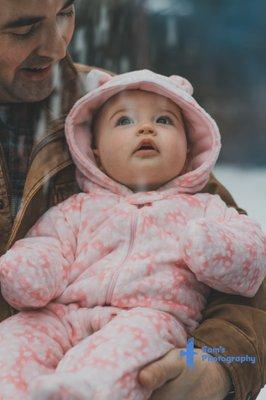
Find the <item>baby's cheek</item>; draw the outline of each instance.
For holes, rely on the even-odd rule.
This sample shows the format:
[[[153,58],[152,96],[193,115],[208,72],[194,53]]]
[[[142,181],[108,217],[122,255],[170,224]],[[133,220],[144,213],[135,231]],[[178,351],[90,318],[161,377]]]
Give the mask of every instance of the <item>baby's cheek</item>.
[[[125,160],[125,156],[119,147],[113,146],[103,152],[102,157],[102,165],[106,173],[113,178],[117,180],[118,180],[122,172],[127,168],[127,164]]]

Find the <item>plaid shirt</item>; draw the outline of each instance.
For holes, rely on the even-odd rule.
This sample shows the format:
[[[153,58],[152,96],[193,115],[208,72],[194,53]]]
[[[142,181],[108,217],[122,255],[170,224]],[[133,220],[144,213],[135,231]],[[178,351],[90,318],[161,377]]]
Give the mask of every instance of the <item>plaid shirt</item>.
[[[21,202],[24,186],[28,168],[28,164],[33,144],[33,131],[30,127],[24,128],[25,125],[19,117],[23,113],[18,112],[20,107],[12,105],[12,108],[1,104],[0,109],[0,141],[4,150],[5,160],[7,166],[7,170],[9,174],[9,180],[11,188],[11,208],[12,216],[15,217]]]

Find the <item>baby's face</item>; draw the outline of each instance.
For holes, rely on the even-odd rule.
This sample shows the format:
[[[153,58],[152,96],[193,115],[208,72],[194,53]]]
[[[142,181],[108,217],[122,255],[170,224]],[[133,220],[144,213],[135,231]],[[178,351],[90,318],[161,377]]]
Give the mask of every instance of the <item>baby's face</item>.
[[[187,143],[184,126],[180,110],[177,105],[170,100],[160,95],[140,90],[127,90],[113,97],[107,101],[98,113],[94,126],[94,130],[96,150],[94,150],[95,157],[99,166],[108,176],[135,191],[145,191],[154,190],[180,174],[184,167],[187,155]]]

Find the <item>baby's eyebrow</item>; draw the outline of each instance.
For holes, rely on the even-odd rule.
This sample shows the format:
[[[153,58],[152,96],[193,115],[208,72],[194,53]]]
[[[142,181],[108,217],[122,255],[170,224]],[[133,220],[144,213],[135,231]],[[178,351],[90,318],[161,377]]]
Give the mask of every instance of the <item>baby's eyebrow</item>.
[[[161,112],[165,112],[170,114],[175,117],[178,121],[179,121],[183,120],[181,119],[181,115],[179,113],[178,115],[168,109],[165,109],[161,110]]]
[[[116,111],[115,112],[115,113],[111,115],[110,119],[113,119],[117,114],[125,112],[128,112],[128,108],[124,108],[120,109]]]

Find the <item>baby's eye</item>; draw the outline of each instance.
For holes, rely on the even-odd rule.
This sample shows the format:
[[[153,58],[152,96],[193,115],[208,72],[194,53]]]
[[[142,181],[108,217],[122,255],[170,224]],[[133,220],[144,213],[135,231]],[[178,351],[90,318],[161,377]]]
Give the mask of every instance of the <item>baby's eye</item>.
[[[123,116],[119,118],[116,124],[116,126],[121,125],[129,125],[134,123],[133,119],[127,116]]]
[[[166,124],[167,126],[167,124],[172,125],[173,123],[171,118],[167,116],[160,116],[156,119],[156,123],[162,124]]]

